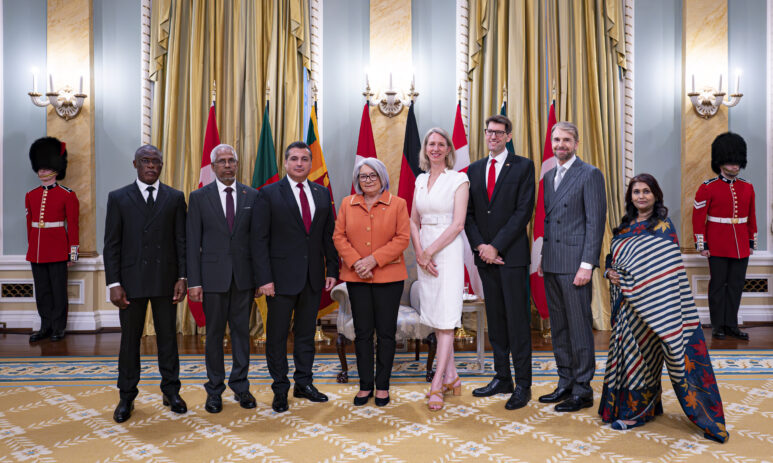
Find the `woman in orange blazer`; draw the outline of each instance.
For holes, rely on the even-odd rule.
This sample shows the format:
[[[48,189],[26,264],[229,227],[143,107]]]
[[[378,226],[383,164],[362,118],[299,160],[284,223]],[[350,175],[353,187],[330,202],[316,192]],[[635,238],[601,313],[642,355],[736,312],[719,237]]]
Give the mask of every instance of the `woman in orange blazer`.
[[[354,167],[353,180],[356,193],[343,199],[336,223],[333,240],[343,263],[339,278],[345,281],[349,295],[355,331],[355,349],[360,380],[360,389],[353,401],[356,406],[364,406],[373,395],[374,381],[373,334],[375,329],[377,337],[375,388],[375,405],[384,406],[389,403],[389,385],[395,350],[395,336],[400,299],[407,274],[403,253],[409,244],[410,220],[405,200],[389,194],[389,179],[385,164],[374,158],[365,158]]]

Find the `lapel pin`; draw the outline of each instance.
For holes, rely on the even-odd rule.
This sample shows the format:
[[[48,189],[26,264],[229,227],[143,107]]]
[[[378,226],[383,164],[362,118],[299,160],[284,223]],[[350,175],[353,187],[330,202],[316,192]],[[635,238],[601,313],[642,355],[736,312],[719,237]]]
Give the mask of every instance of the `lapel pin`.
[[[505,167],[509,167],[510,165],[510,163],[506,163],[505,166]]]

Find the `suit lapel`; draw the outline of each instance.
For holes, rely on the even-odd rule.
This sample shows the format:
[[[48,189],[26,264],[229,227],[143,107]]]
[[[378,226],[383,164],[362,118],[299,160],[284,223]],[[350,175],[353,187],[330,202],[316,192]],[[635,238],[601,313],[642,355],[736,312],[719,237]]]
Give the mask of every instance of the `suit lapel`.
[[[310,188],[315,206],[315,211],[310,228],[309,234],[311,231],[318,222],[320,217],[323,215],[320,211],[325,207],[326,200],[329,204],[329,194],[326,189],[315,188],[316,184],[311,185],[314,182],[309,182]]]
[[[159,183],[159,189],[156,195],[154,208],[151,211],[152,214],[149,221],[153,221],[159,214],[162,209],[165,205],[169,198],[169,193],[165,185]]]
[[[579,171],[582,170],[582,162],[578,156],[568,170],[567,170],[552,199],[551,208],[565,196],[570,191],[574,189],[574,185],[579,177]]]
[[[479,191],[478,192],[488,203],[488,199],[486,187],[486,173],[487,157],[481,160],[479,172],[475,172],[476,182],[476,187]]]
[[[208,188],[206,195],[215,214],[216,221],[226,233],[230,234],[224,212],[216,182],[214,181],[203,188]]]
[[[554,204],[553,198],[554,196],[554,181],[555,171],[552,169],[547,172],[543,178],[544,184],[544,205],[546,214],[551,210]]]
[[[247,197],[246,186],[238,182],[234,182],[235,190],[235,209],[236,207],[233,230],[234,232],[243,219],[243,217],[247,214],[247,210],[243,207]]]
[[[285,176],[280,182],[280,192],[286,203],[291,215],[293,215],[297,223],[305,233],[305,227],[303,223],[300,209],[293,192],[291,189],[292,188],[288,179]]]
[[[141,192],[136,182],[134,182],[129,189],[129,196],[135,203],[138,209],[146,219],[149,211],[148,210],[147,204],[144,200]]]

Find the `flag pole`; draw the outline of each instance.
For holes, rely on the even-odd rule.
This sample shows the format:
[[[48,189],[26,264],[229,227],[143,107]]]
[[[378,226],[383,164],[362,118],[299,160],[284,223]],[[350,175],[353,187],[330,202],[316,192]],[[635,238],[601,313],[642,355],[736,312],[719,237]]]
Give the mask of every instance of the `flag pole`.
[[[267,343],[267,305],[265,296],[261,296],[253,299],[259,316],[261,320],[263,329],[261,334],[256,334],[253,340],[254,345],[258,346]],[[270,85],[267,79],[265,94],[266,106],[270,100]],[[262,298],[262,304],[260,301]]]

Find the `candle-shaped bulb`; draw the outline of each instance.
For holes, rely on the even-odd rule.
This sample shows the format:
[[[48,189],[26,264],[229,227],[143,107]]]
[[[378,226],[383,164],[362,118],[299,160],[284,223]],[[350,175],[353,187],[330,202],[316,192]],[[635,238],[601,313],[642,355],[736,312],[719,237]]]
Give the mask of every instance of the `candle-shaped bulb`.
[[[392,74],[390,71],[389,76],[389,90],[391,90],[393,89]]]
[[[740,94],[740,84],[741,74],[739,71],[737,74],[736,83],[736,87],[735,92],[736,94]]]
[[[83,94],[83,76],[81,75],[80,77],[79,92],[81,94]]]
[[[691,79],[692,81],[691,93],[695,93],[695,78],[693,73]]]
[[[368,73],[365,73],[366,83],[366,87],[369,87],[369,78]]]
[[[54,87],[52,74],[49,74],[49,92],[52,93],[54,92]]]
[[[415,74],[412,75],[411,87],[414,88],[415,88]]]
[[[722,93],[722,75],[720,72],[719,78],[719,82],[718,93]]]

